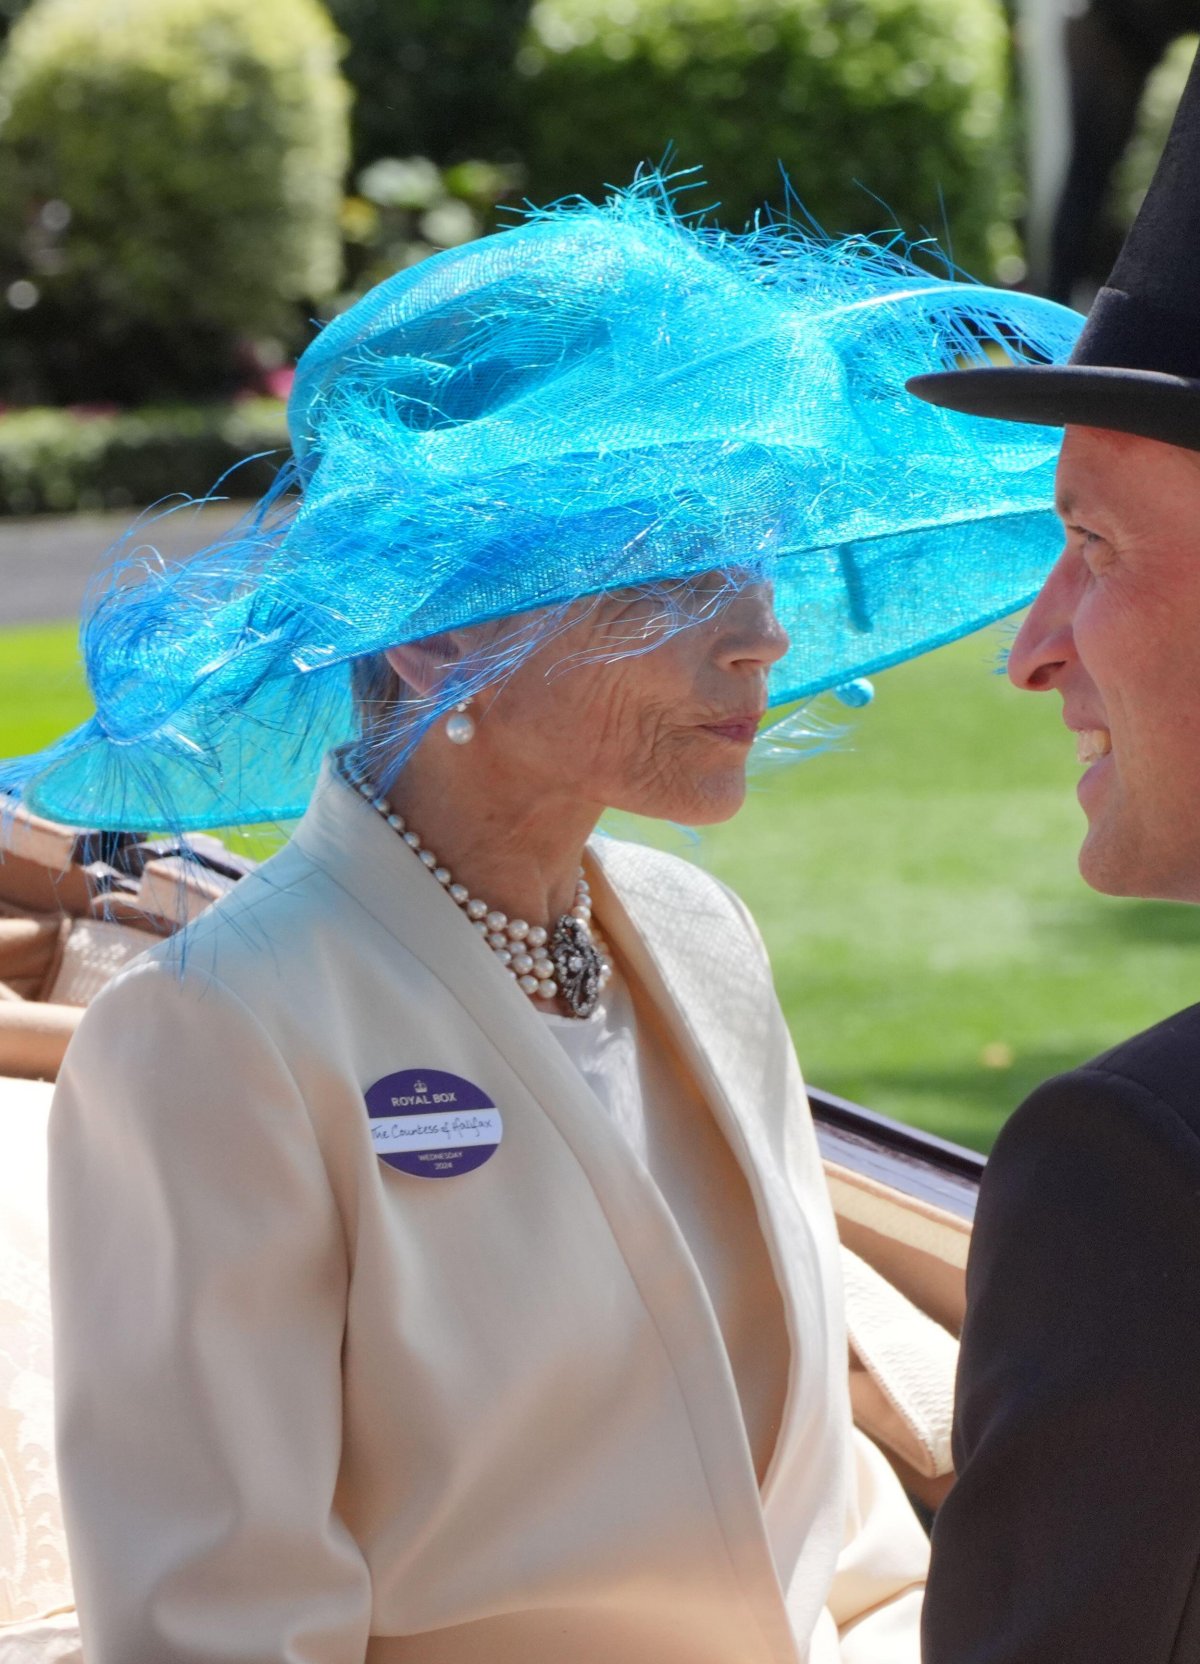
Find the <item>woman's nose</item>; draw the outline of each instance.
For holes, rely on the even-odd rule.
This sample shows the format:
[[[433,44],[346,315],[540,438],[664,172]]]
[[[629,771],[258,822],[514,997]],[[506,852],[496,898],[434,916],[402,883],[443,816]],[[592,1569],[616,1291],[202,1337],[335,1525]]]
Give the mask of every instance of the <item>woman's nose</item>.
[[[790,639],[775,611],[773,593],[770,585],[750,585],[740,593],[725,614],[721,657],[729,667],[746,666],[768,668],[784,657],[790,647]]]
[[[1074,608],[1066,562],[1068,557],[1063,555],[1052,570],[1019,629],[1008,656],[1007,673],[1014,685],[1025,691],[1050,691],[1058,685],[1064,672],[1076,657],[1072,625]]]

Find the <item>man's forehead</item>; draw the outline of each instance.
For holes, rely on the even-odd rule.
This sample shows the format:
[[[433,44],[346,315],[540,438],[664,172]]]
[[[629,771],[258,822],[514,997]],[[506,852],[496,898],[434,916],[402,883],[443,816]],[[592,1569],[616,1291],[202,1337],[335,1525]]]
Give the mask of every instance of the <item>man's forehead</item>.
[[[1200,511],[1200,452],[1113,430],[1068,426],[1065,431],[1055,481],[1055,511],[1065,521],[1101,514],[1119,521],[1128,514],[1141,518],[1147,508],[1164,505],[1166,493],[1178,502],[1181,493],[1195,500]]]
[[[1065,433],[1055,477],[1055,509],[1060,518],[1067,522],[1085,508],[1111,506],[1110,499],[1123,494],[1118,476],[1127,471],[1123,466],[1125,447],[1109,441],[1127,437],[1107,434],[1099,430],[1068,427]]]

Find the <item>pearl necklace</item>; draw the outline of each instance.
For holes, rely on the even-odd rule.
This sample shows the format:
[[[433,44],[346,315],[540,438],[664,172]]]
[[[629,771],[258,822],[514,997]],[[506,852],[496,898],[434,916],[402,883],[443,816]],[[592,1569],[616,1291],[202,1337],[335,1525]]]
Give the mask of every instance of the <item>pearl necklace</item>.
[[[612,963],[605,945],[591,925],[590,889],[580,868],[572,910],[557,920],[552,931],[519,918],[513,919],[470,893],[466,886],[454,881],[451,873],[380,793],[363,770],[344,752],[338,756],[339,769],[347,783],[363,797],[403,841],[461,909],[518,986],[528,997],[548,1001],[560,995],[574,1016],[587,1019],[595,1009],[601,992],[612,976]]]

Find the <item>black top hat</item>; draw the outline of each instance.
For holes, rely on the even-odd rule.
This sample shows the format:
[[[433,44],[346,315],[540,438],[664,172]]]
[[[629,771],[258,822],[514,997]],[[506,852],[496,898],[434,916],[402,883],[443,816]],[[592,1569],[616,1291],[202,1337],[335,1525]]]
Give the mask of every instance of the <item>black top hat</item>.
[[[926,401],[970,414],[1050,425],[1076,424],[1117,430],[1200,451],[1200,53],[1194,62],[1159,166],[1106,285],[1099,292],[1072,355],[1066,365],[1018,365],[967,369],[914,377],[907,389]]]

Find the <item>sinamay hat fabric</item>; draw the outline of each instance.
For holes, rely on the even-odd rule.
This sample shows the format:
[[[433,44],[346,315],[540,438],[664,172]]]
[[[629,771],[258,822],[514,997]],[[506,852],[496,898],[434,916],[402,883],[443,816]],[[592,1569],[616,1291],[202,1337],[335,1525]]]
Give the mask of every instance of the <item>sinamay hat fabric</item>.
[[[167,568],[141,556],[120,561],[86,606],[81,640],[96,716],[47,752],[0,766],[0,786],[52,818],[98,826],[177,831],[301,814],[325,749],[355,736],[349,665],[356,657],[448,629],[546,608],[545,620],[583,595],[725,567],[771,579],[792,648],[771,674],[772,703],[796,700],[907,658],[1011,611],[1033,597],[1057,551],[1058,531],[1050,510],[1056,433],[937,411],[905,396],[904,380],[993,341],[1019,359],[1064,359],[1080,326],[1076,314],[1038,299],[935,278],[860,238],[834,244],[782,224],[734,237],[681,219],[660,179],[651,176],[599,206],[572,201],[389,278],[326,328],[302,356],[289,411],[296,459],[242,527],[185,565]],[[411,729],[409,743],[458,698],[507,669],[495,656],[465,668]],[[515,657],[538,636],[526,629]]]

